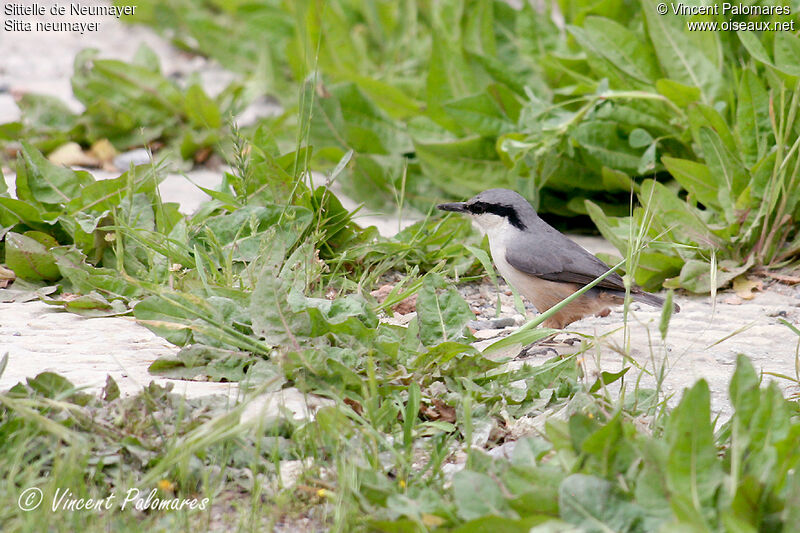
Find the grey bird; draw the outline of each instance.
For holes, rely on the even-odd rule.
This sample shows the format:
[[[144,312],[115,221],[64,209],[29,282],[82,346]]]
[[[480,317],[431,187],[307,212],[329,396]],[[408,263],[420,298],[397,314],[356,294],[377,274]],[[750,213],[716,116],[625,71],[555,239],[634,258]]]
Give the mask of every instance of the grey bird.
[[[487,233],[492,259],[503,278],[534,305],[539,312],[544,312],[609,270],[606,264],[541,219],[531,205],[519,194],[511,190],[498,188],[484,191],[465,202],[438,204],[437,209],[467,214]],[[544,322],[545,327],[562,329],[572,322],[591,315],[607,316],[610,307],[624,302],[625,288],[622,278],[616,273],[612,273],[597,285]],[[657,307],[663,306],[664,299],[633,285],[631,291],[632,300]],[[675,304],[675,313],[681,309]]]

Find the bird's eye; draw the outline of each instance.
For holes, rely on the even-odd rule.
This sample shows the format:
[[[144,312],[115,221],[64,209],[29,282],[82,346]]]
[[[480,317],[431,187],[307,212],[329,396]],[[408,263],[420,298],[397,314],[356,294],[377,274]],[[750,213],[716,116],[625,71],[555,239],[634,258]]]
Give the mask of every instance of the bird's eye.
[[[485,206],[483,203],[477,202],[475,203],[470,205],[469,207],[469,211],[473,214],[481,214],[485,212],[486,211]]]

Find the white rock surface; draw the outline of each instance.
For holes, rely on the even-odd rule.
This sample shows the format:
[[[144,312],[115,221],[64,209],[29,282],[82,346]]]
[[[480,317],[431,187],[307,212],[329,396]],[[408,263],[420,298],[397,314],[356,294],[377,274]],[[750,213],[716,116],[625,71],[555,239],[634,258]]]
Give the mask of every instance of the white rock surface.
[[[92,392],[99,391],[105,384],[107,374],[114,378],[123,394],[134,394],[153,381],[162,384],[172,381],[175,385],[174,392],[193,397],[214,394],[222,394],[235,397],[237,389],[236,384],[169,380],[153,376],[147,370],[150,364],[160,356],[174,355],[179,350],[137,323],[131,318],[119,317],[87,319],[58,309],[38,301],[22,303],[0,303],[0,356],[8,353],[8,364],[0,379],[0,391],[6,390],[21,381],[45,371],[57,372],[76,385]]]

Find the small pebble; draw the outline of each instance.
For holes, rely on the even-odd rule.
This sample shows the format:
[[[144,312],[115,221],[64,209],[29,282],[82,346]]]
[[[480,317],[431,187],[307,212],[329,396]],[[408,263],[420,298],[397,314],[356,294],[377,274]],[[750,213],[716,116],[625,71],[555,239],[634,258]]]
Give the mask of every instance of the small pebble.
[[[127,171],[132,163],[134,166],[148,164],[151,159],[149,152],[143,148],[139,148],[118,155],[113,161],[114,166],[123,171]]]
[[[467,326],[477,331],[488,329],[502,329],[506,327],[514,326],[516,323],[514,318],[510,317],[503,317],[487,320],[475,320],[467,322]]]

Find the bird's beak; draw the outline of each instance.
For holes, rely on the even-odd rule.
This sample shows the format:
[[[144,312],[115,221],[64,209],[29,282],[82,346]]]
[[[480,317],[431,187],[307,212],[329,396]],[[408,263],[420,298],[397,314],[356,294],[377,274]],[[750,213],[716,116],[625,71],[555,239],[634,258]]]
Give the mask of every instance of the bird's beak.
[[[437,205],[437,209],[447,211],[460,212],[464,212],[466,211],[464,202],[456,202],[454,203],[446,203]]]

